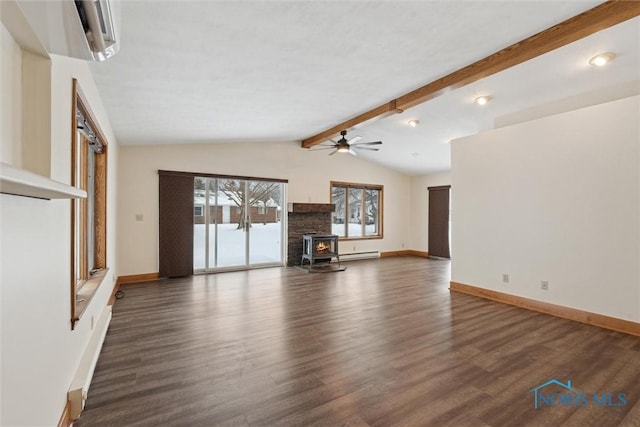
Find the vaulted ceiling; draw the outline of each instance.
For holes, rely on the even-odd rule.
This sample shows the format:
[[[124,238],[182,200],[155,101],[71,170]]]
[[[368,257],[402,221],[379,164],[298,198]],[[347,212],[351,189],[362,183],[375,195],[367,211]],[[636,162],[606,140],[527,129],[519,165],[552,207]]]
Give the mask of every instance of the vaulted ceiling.
[[[508,46],[598,5],[600,1],[532,2],[525,1],[417,2],[355,1],[259,2],[126,1],[121,3],[121,46],[119,54],[106,62],[91,64],[96,81],[120,145],[291,141],[292,149],[300,149],[301,141],[488,56]],[[422,174],[449,169],[449,140],[491,128],[496,124],[505,124],[638,93],[640,73],[640,18],[635,18],[588,37],[384,119],[366,123],[349,133],[369,140],[384,140],[381,151],[362,153],[359,157],[410,174]],[[590,57],[603,51],[616,53],[616,59],[606,68],[596,69],[587,64]],[[482,109],[471,101],[480,94],[492,95],[492,101]],[[405,124],[410,119],[420,119],[420,125],[414,129]]]

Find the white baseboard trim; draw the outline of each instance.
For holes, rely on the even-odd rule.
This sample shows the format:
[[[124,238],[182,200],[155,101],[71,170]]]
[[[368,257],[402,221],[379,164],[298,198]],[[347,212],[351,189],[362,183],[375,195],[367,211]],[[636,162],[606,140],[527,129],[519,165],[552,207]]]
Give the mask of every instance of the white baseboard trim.
[[[95,325],[87,347],[83,355],[75,375],[68,392],[68,400],[70,404],[70,417],[73,421],[78,418],[83,410],[89,388],[98,359],[112,316],[112,307],[108,304],[103,310]]]

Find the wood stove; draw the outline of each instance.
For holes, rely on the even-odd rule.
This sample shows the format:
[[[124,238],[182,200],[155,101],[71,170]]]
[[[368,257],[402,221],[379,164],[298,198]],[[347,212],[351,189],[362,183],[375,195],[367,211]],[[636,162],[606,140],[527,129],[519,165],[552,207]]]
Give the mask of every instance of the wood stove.
[[[311,268],[313,268],[314,263],[331,263],[332,258],[336,258],[340,267],[340,263],[338,251],[338,235],[330,234],[303,234],[303,252],[301,261],[301,265],[304,265],[304,259],[308,260]]]

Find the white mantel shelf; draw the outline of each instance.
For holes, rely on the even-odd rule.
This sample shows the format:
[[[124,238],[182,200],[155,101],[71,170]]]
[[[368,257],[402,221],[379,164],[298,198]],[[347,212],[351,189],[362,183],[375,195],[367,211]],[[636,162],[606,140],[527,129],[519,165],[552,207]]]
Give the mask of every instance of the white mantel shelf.
[[[86,191],[59,182],[31,172],[23,169],[16,168],[4,163],[0,163],[0,193],[43,199],[63,199],[84,198],[88,197]]]

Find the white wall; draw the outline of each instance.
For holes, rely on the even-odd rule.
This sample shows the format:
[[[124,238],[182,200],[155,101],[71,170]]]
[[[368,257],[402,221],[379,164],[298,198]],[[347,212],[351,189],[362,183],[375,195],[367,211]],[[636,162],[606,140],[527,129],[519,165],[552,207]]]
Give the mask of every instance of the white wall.
[[[411,228],[410,249],[421,251],[428,251],[428,187],[450,185],[451,183],[451,172],[440,172],[440,173],[411,177],[411,184],[410,220]]]
[[[366,162],[352,156],[339,154],[329,157],[326,150],[314,152],[300,148],[296,143],[209,144],[148,146],[122,146],[120,152],[120,184],[118,220],[119,274],[124,275],[158,272],[158,169],[288,179],[288,202],[303,202],[330,203],[330,180],[384,185],[384,240],[359,240],[341,244],[339,252],[368,251],[373,250],[388,251],[397,250],[409,244],[409,209],[410,177]],[[135,221],[135,214],[142,214],[145,221]]]
[[[455,253],[452,263],[453,281],[632,321],[640,322],[640,98],[636,96],[458,139],[452,142],[453,231],[452,240]],[[541,280],[549,281],[549,291],[541,291]],[[502,273],[510,274],[510,283],[502,283]]]
[[[33,126],[50,126],[51,152],[51,178],[66,183],[70,183],[71,117],[71,78],[76,77],[101,127],[109,141],[107,234],[107,263],[111,269],[105,282],[97,293],[73,332],[70,327],[70,200],[47,201],[0,194],[0,219],[1,241],[0,292],[2,367],[0,424],[10,426],[53,426],[58,422],[67,401],[67,392],[90,335],[91,317],[98,315],[106,304],[113,288],[113,278],[116,274],[116,261],[115,220],[118,147],[101,102],[87,63],[61,57],[51,56],[51,116],[48,123],[33,122]],[[2,139],[3,154],[8,148],[4,145],[12,142]]]
[[[22,159],[22,168],[46,177],[51,177],[52,151],[53,145],[51,139],[52,133],[51,129],[52,99],[51,63],[50,59],[27,51],[23,51],[22,60],[22,139],[21,143]]]
[[[22,124],[21,117],[22,104],[21,100],[22,76],[21,49],[11,36],[5,26],[0,23],[0,94],[0,139],[1,143],[0,156],[0,161],[17,167],[21,167],[21,128]]]

